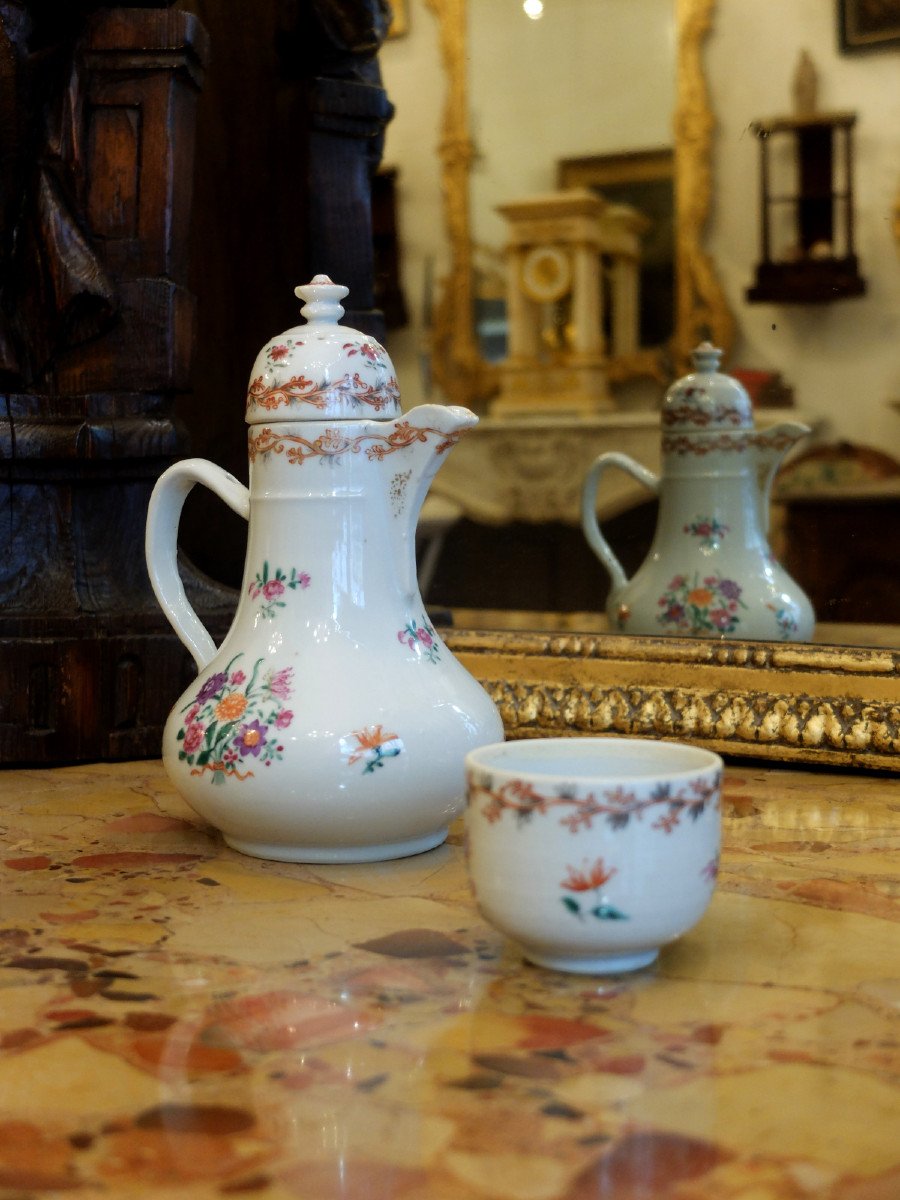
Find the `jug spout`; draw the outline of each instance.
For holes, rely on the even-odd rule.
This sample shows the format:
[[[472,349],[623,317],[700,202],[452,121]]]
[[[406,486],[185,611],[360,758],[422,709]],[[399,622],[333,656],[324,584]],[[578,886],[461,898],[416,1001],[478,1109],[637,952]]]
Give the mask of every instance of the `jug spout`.
[[[804,438],[812,432],[810,427],[799,422],[785,422],[757,434],[754,443],[756,455],[760,521],[761,528],[768,535],[771,488],[776,474],[787,454]]]
[[[408,448],[410,456],[407,460],[411,474],[405,483],[403,509],[397,529],[397,557],[398,575],[406,595],[414,596],[418,589],[415,561],[415,536],[419,513],[432,480],[451,450],[464,432],[478,423],[478,416],[464,407],[429,404],[419,406],[393,421],[393,430],[389,437],[398,444]]]

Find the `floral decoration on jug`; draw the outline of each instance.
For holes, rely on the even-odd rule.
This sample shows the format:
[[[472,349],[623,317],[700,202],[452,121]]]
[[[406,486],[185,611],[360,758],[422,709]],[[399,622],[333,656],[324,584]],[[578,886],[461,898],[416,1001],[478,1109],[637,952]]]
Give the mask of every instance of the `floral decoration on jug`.
[[[414,619],[408,622],[406,626],[397,632],[397,640],[411,649],[420,652],[430,663],[436,663],[440,661],[440,644],[434,629],[427,621],[423,614],[421,625]]]
[[[306,589],[310,586],[311,576],[306,572],[291,568],[290,575],[279,567],[270,574],[269,563],[265,560],[261,571],[257,572],[248,589],[249,596],[253,600],[264,599],[259,611],[265,619],[274,619],[277,614],[277,609],[286,607],[285,601],[281,598],[287,590]]]
[[[741,598],[743,589],[736,581],[715,574],[707,576],[699,582],[696,573],[692,583],[684,574],[673,577],[658,603],[661,610],[657,618],[660,624],[691,635],[707,633],[733,633],[740,624],[740,610],[748,608]]]
[[[242,781],[252,776],[254,763],[267,766],[283,757],[284,746],[279,740],[279,733],[291,725],[294,714],[284,705],[293,693],[293,668],[271,669],[259,676],[263,658],[258,659],[249,677],[240,668],[231,670],[243,655],[238,653],[223,671],[213,674],[204,681],[192,702],[182,710],[186,715],[176,737],[180,745],[178,758],[192,768],[191,775],[211,774],[212,783],[223,783],[229,778]]]
[[[717,550],[725,535],[730,531],[730,527],[714,518],[701,516],[683,526],[683,533],[698,538],[702,549],[709,550]]]
[[[386,761],[399,755],[403,749],[403,742],[396,733],[386,732],[381,724],[355,731],[347,738],[342,739],[342,748],[349,766],[360,762],[364,763],[363,774],[374,774],[376,770],[383,767]]]

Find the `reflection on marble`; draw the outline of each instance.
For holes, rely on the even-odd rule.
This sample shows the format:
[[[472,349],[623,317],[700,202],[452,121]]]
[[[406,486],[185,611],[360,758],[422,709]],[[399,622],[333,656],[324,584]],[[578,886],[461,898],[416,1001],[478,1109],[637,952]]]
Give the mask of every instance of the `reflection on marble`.
[[[269,1200],[896,1200],[899,1195],[900,946],[900,788],[895,778],[729,767],[725,792],[725,849],[718,892],[703,922],[644,973],[608,978],[569,977],[532,967],[475,912],[466,883],[458,828],[443,848],[395,863],[330,868],[264,863],[232,853],[173,793],[156,762],[0,773],[4,833],[0,884],[0,1198],[19,1200],[71,1192],[81,1197],[259,1197]]]

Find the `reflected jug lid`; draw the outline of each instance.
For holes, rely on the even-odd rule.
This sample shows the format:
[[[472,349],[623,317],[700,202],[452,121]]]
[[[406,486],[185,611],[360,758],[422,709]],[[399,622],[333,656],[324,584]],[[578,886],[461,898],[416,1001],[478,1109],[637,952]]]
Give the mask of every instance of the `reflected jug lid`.
[[[268,341],[256,357],[247,392],[246,419],[249,424],[370,418],[389,420],[401,415],[399,392],[394,367],[385,349],[371,336],[338,324],[345,311],[339,302],[348,295],[348,288],[332,282],[326,275],[316,275],[310,283],[295,288],[295,294],[305,302],[300,311],[307,324],[295,326]]]
[[[722,350],[704,341],[692,353],[694,371],[674,383],[667,391],[662,411],[662,424],[665,431],[696,432],[748,429],[754,427],[752,405],[746,389],[734,378],[718,371]]]

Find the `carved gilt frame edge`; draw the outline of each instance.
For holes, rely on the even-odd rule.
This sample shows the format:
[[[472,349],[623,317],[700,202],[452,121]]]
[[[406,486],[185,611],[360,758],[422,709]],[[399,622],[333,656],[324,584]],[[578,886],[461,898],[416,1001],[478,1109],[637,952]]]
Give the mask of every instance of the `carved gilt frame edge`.
[[[703,60],[703,47],[712,27],[716,0],[675,0],[676,26],[676,99],[673,126],[675,187],[675,245],[676,315],[673,359],[677,374],[691,367],[690,352],[704,338],[721,347],[726,355],[734,344],[735,322],[710,256],[702,248],[713,199],[712,159],[715,122]]]
[[[444,634],[449,648],[498,703],[507,737],[611,735],[646,736],[691,742],[732,756],[834,766],[900,771],[900,651],[745,642],[718,642],[640,637],[457,630]]]

